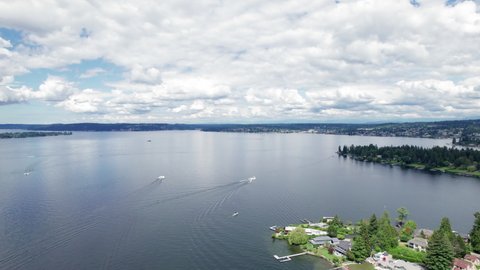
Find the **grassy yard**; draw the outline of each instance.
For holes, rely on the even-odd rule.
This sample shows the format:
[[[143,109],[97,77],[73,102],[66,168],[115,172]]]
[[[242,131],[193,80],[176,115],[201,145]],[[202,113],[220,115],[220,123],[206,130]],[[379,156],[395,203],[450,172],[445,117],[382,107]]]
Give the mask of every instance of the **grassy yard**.
[[[334,258],[338,258],[338,257],[332,254],[329,254],[328,249],[323,247],[319,247],[318,249],[317,247],[317,251],[316,254],[319,255],[320,255],[326,258],[327,260],[332,261],[333,261]]]
[[[361,264],[353,264],[346,266],[351,270],[373,270],[375,269],[373,265],[369,263],[365,262]]]

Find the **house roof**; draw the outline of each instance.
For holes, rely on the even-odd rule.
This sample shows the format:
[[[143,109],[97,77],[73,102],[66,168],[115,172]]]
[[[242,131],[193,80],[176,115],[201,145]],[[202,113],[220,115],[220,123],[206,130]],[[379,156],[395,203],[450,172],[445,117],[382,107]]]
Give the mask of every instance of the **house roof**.
[[[409,239],[408,244],[412,244],[422,247],[426,248],[428,245],[428,241],[426,239],[420,238],[414,238],[410,240]]]
[[[464,259],[465,259],[472,262],[480,261],[480,259],[477,257],[471,254],[466,254],[468,255],[465,255]]]
[[[456,267],[457,267],[461,269],[466,269],[470,267],[473,267],[472,263],[464,260],[463,259],[459,259],[455,258],[453,263],[455,268]]]
[[[332,239],[331,237],[327,236],[319,236],[314,238],[311,240],[320,241],[331,241]]]
[[[421,228],[422,229],[417,229],[414,231],[414,235],[418,237],[419,235],[420,237],[422,230],[424,234],[427,237],[431,237],[433,234],[433,230]]]
[[[347,241],[343,240],[338,243],[337,247],[347,251],[352,247],[352,245],[351,241]]]

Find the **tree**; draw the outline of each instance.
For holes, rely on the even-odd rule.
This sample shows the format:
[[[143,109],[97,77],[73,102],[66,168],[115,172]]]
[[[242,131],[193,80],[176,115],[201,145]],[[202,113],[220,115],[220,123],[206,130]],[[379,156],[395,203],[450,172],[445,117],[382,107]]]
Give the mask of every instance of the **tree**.
[[[359,263],[365,261],[366,258],[370,256],[370,251],[363,237],[356,237],[354,240],[351,251],[353,256],[354,260]]]
[[[329,228],[328,226],[327,232],[330,237],[337,237],[338,231],[343,225],[343,224],[339,218],[338,216],[335,216],[331,222],[329,224]]]
[[[441,223],[439,229],[439,231],[443,232],[453,246],[455,240],[455,236],[452,229],[449,219],[447,217],[443,217],[445,218],[442,218]]]
[[[412,220],[408,220],[403,227],[400,233],[400,239],[402,242],[406,242],[414,237],[413,236],[415,230],[417,226],[415,222]]]
[[[405,220],[406,220],[409,214],[409,212],[405,207],[401,207],[397,209],[398,216],[397,221],[402,227]]]
[[[467,247],[465,243],[463,238],[459,235],[458,234],[455,238],[454,245],[453,243],[454,256],[458,258],[463,258],[467,253]]]
[[[369,227],[365,221],[362,221],[360,224],[359,233],[359,237],[363,238],[364,242],[366,245],[369,251],[371,251],[374,243],[372,243],[371,239],[371,235],[369,235]]]
[[[423,230],[421,230],[420,233],[420,238],[427,239],[427,238]]]
[[[446,270],[452,268],[452,261],[454,257],[453,249],[447,236],[440,230],[436,230],[433,234],[428,245],[426,257],[424,262],[429,270]]]
[[[298,227],[288,234],[288,241],[290,245],[299,245],[306,244],[308,240],[308,237],[306,233],[305,234],[305,229],[301,228],[302,227]]]
[[[389,212],[385,211],[379,222],[378,233],[377,231],[376,239],[376,243],[378,247],[382,250],[388,250],[390,249],[398,246],[398,237],[397,232],[393,226],[391,224],[390,218],[388,213]]]
[[[378,226],[377,219],[375,214],[372,214],[369,221],[369,235],[372,236],[376,234],[378,230]]]
[[[476,212],[474,215],[475,219],[472,230],[471,229],[470,236],[470,240],[473,252],[480,253],[480,212]]]
[[[378,230],[378,224],[377,219],[375,214],[371,214],[373,215],[370,217],[368,229],[369,241],[370,247],[373,249],[375,247],[376,243],[376,237]]]

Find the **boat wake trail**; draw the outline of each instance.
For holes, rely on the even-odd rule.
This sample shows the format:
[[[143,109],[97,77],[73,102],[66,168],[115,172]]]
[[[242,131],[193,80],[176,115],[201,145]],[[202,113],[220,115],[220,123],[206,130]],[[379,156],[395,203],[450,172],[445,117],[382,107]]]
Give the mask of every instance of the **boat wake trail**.
[[[230,214],[226,215],[219,213],[225,203],[233,197],[235,193],[248,183],[248,179],[240,181],[241,185],[232,186],[227,189],[221,190],[217,199],[212,202],[200,212],[194,219],[190,228],[190,240],[194,259],[195,258],[202,258],[195,261],[202,264],[198,266],[203,269],[215,268],[228,269],[228,265],[225,265],[225,261],[224,256],[227,254],[220,254],[217,252],[211,252],[211,250],[218,250],[218,246],[224,245],[226,241],[219,241],[219,234],[224,234],[217,228],[226,226],[223,225],[227,217],[231,217]],[[224,235],[221,239],[225,240],[228,236]]]

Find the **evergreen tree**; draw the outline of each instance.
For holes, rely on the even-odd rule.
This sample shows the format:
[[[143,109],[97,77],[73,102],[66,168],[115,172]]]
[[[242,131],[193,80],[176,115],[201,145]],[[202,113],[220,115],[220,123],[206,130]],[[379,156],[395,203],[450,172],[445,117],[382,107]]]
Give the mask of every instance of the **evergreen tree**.
[[[460,235],[457,235],[454,242],[453,247],[455,257],[459,258],[463,258],[467,253],[467,247],[463,239]]]
[[[473,252],[480,253],[480,212],[477,212],[473,215],[475,216],[475,220],[473,226],[473,227],[470,233],[470,240]]]
[[[328,226],[327,232],[330,237],[337,237],[338,233],[338,231],[343,225],[343,224],[339,218],[338,216],[335,216],[331,222],[329,224],[329,228]]]
[[[447,217],[443,217],[445,218],[442,218],[441,223],[439,229],[439,231],[443,232],[443,234],[445,234],[452,245],[454,245],[453,244],[455,240],[455,236],[452,229],[449,219]]]
[[[376,234],[378,230],[378,226],[377,219],[375,214],[374,214],[370,217],[369,224],[369,235],[372,236]]]
[[[354,240],[351,251],[355,261],[359,263],[365,261],[365,259],[369,257],[370,255],[370,251],[362,236],[357,236]]]
[[[373,248],[371,240],[371,237],[369,233],[369,227],[366,222],[362,221],[360,225],[359,233],[359,237],[363,238],[365,244],[366,244],[369,251]]]
[[[375,214],[374,214],[370,217],[368,229],[369,241],[370,247],[373,249],[376,245],[376,237],[378,230],[378,224],[377,219]]]
[[[454,257],[453,249],[447,236],[440,230],[435,231],[430,240],[427,248],[427,252],[426,257],[424,262],[429,270],[448,270],[452,268],[452,261]]]
[[[378,233],[377,231],[376,239],[376,243],[378,247],[382,250],[388,250],[390,249],[398,246],[398,237],[397,232],[393,226],[391,225],[391,221],[389,215],[387,211],[385,211],[382,217],[379,222]]]

